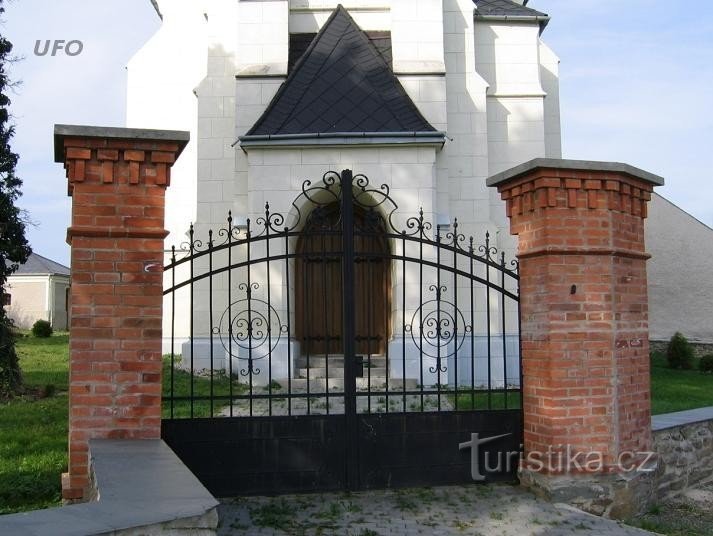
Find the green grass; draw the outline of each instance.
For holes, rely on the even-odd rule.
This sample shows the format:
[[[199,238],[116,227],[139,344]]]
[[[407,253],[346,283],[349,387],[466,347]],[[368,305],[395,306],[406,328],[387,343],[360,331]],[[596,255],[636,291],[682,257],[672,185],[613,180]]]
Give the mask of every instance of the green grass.
[[[67,431],[68,409],[66,392],[68,383],[68,335],[60,333],[46,339],[23,337],[18,342],[17,347],[27,394],[9,401],[0,402],[0,514],[43,508],[59,505],[61,491],[60,474],[66,470],[67,458]],[[658,414],[713,405],[713,376],[696,371],[670,370],[662,353],[652,355],[652,408],[654,414]],[[485,409],[488,403],[487,393],[475,392],[475,405],[469,392],[458,392],[458,409]],[[191,376],[185,372],[175,369],[173,378],[175,396],[189,396],[191,387]],[[213,395],[229,395],[231,381],[223,374],[214,373]],[[193,377],[193,391],[195,396],[208,396],[210,392],[210,379],[206,377]],[[210,401],[202,400],[193,403],[193,416],[204,417],[211,415]],[[190,401],[176,401],[174,407],[174,418],[190,417]],[[170,390],[170,360],[164,359],[164,395]],[[492,393],[491,407],[498,410],[504,407],[503,393]],[[519,408],[519,393],[509,393],[507,408]],[[233,394],[245,393],[245,385],[232,380]],[[215,413],[226,405],[225,401],[215,401],[213,409]],[[164,416],[170,416],[170,410],[164,401]],[[449,394],[452,403],[456,397]]]
[[[176,367],[180,362],[180,356],[174,356],[176,365],[171,376],[171,356],[164,356],[163,365],[163,392],[162,417],[170,418],[173,409],[173,418],[208,417],[214,416],[224,407],[228,405],[228,400],[214,400],[212,409],[210,400],[180,400],[174,400],[172,404],[170,398],[172,382],[174,398],[185,397],[191,397],[191,382],[193,397],[209,397],[211,393],[211,380],[209,375],[203,376],[193,375]],[[231,382],[225,373],[215,371],[212,379],[213,387],[213,397],[226,396],[231,395],[230,386]],[[234,378],[232,382],[232,395],[239,395],[246,392],[246,386]]]
[[[697,359],[692,370],[675,370],[668,368],[664,354],[659,352],[653,352],[651,362],[651,377],[652,413],[656,415],[702,407],[713,406],[713,374],[704,374],[697,370],[698,364]]]
[[[61,496],[60,474],[67,469],[67,438],[68,406],[66,393],[68,373],[68,335],[60,334],[45,339],[21,338],[16,345],[28,394],[9,401],[0,402],[0,514],[50,507],[59,505]],[[36,398],[41,391],[55,393],[47,398]]]
[[[18,340],[17,348],[20,358],[24,384],[30,386],[43,387],[53,384],[58,391],[66,391],[68,387],[68,334],[65,332],[56,334],[48,338],[25,337]]]
[[[474,409],[478,410],[493,409],[520,409],[520,393],[516,391],[511,391],[507,393],[497,392],[490,393],[479,391],[474,391],[458,392],[458,410],[465,410]],[[455,407],[455,395],[448,395],[454,407]]]

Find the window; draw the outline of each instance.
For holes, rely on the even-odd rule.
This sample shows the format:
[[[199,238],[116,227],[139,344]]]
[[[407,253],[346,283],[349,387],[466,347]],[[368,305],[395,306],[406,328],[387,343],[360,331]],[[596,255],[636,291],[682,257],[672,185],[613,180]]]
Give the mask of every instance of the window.
[[[2,296],[2,305],[5,306],[10,306],[11,304],[11,294],[5,293]]]
[[[288,71],[291,72],[296,63],[309,47],[317,33],[301,33],[299,34],[290,34],[288,66]],[[365,33],[370,42],[373,44],[379,54],[386,62],[392,68],[392,56],[391,35],[390,31],[369,31]]]

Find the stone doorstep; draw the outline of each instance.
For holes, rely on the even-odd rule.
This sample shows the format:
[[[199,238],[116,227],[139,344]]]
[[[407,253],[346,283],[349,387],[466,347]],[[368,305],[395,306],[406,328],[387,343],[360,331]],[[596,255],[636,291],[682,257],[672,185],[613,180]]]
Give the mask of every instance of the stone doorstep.
[[[217,508],[219,504],[162,440],[90,440],[90,451],[98,501],[10,515],[0,517],[0,534],[19,536],[86,536],[104,534],[159,534],[167,531],[173,534],[215,534],[218,523]]]

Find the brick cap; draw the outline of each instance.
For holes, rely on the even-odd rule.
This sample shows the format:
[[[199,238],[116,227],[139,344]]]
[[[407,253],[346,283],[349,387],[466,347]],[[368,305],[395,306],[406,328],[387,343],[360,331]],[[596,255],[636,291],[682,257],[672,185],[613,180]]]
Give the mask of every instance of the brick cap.
[[[493,187],[498,186],[531,173],[539,169],[551,169],[581,171],[589,171],[610,172],[628,175],[657,186],[664,186],[664,179],[657,175],[624,163],[581,160],[574,160],[550,158],[536,158],[529,161],[489,177],[486,182],[487,186]]]
[[[54,157],[56,163],[63,163],[65,159],[64,138],[69,137],[111,139],[124,139],[128,140],[172,142],[179,144],[179,150],[175,157],[177,158],[190,140],[190,132],[186,131],[126,128],[78,125],[54,124]]]

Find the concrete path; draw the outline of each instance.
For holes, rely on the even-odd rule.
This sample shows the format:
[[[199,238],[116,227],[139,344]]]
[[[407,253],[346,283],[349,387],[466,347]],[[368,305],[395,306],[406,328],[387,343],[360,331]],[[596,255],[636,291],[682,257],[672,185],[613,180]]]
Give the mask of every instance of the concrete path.
[[[218,535],[317,535],[362,536],[449,535],[516,536],[539,535],[547,536],[580,535],[643,536],[652,533],[586,514],[563,505],[555,505],[535,499],[531,494],[517,487],[504,485],[470,485],[445,487],[345,493],[298,495],[275,497],[252,497],[224,500],[219,508],[220,518]]]

